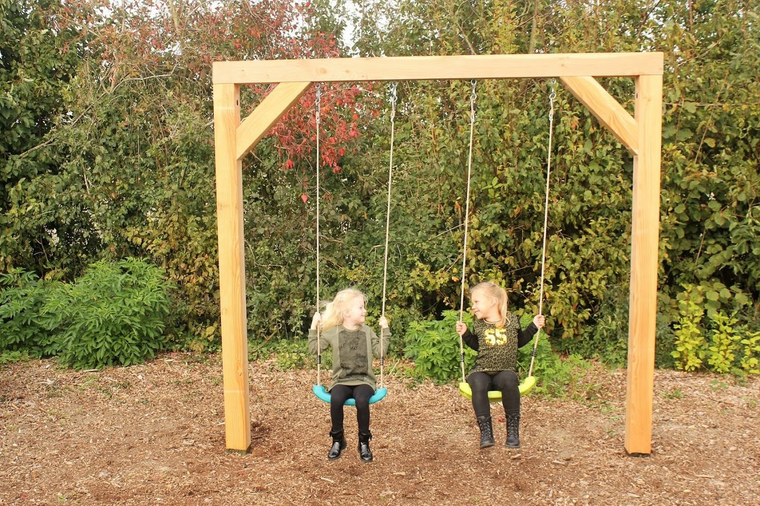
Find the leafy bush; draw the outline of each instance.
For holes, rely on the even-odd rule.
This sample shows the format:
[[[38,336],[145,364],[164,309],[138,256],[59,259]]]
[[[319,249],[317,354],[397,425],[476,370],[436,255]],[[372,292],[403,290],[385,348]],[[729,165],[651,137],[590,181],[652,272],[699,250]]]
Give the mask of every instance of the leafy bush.
[[[655,359],[655,366],[661,368],[675,369],[675,360],[671,353],[675,346],[675,341],[674,322],[678,316],[675,301],[665,293],[658,293],[658,312],[656,324]],[[626,343],[627,341],[627,320],[626,318]]]
[[[735,315],[729,316],[722,313],[715,313],[710,318],[712,325],[710,352],[708,359],[708,364],[713,371],[720,373],[728,373],[732,371],[739,349],[741,339],[741,335],[736,330],[736,325],[738,321]]]
[[[261,341],[256,344],[249,344],[248,360],[263,360],[269,358],[270,355],[274,355],[276,363],[278,369],[283,371],[299,369],[316,368],[316,356],[308,353],[307,339],[271,339]],[[331,353],[322,353],[322,363],[324,369],[326,364],[331,368]]]
[[[678,304],[680,316],[678,321],[675,325],[676,348],[671,354],[676,360],[676,366],[680,369],[686,371],[693,371],[701,368],[708,351],[700,326],[704,313],[702,305],[702,291],[697,286],[694,290],[690,287],[678,296]]]
[[[741,369],[752,374],[760,374],[760,331],[756,331],[748,334],[746,338],[741,340],[741,344],[745,346],[743,355],[740,360]]]
[[[628,316],[629,308],[627,287],[623,285],[616,285],[606,291],[599,308],[592,316],[595,324],[584,327],[581,331],[578,339],[561,339],[557,346],[561,351],[572,354],[577,354],[586,358],[597,358],[606,364],[616,367],[624,366],[627,358],[628,328]]]
[[[535,389],[536,393],[559,397],[564,395],[568,386],[576,383],[576,378],[586,366],[581,356],[576,354],[569,354],[566,359],[561,357],[553,351],[547,334],[541,330],[531,343],[519,349],[518,370],[521,378],[528,377],[534,341],[538,339],[536,350],[536,357],[532,374],[538,380]],[[520,319],[521,328],[525,328],[532,322],[532,315],[524,313]]]
[[[11,363],[19,362],[28,360],[29,356],[26,352],[20,351],[0,351],[0,366],[5,365]]]
[[[592,314],[593,322],[582,330],[578,339],[561,339],[553,343],[556,349],[562,353],[575,354],[588,359],[598,359],[605,364],[615,367],[625,367],[627,360],[629,329],[629,294],[627,285],[621,284],[610,288],[602,299],[599,309]],[[658,296],[655,347],[655,365],[660,368],[674,368],[674,360],[671,353],[675,347],[675,337],[671,327],[672,321],[678,317],[678,311],[674,309],[672,300],[667,294],[660,292]]]
[[[172,21],[170,8],[155,12],[144,2],[129,0],[99,16],[97,2],[79,2],[75,13],[66,2],[4,1],[0,85],[0,272],[15,266],[33,270],[47,279],[74,280],[88,263],[104,255],[149,257],[179,287],[181,304],[172,310],[173,344],[212,351],[220,345],[214,184],[209,61],[234,59],[242,51],[254,59],[341,55],[340,35],[323,29],[338,26],[334,2],[311,2],[308,14],[292,1],[255,2],[186,0],[187,26],[182,30],[152,30]],[[705,284],[707,317],[735,302],[757,306],[760,296],[760,176],[757,159],[760,119],[755,10],[737,16],[736,2],[702,2],[695,18],[691,2],[663,1],[642,20],[640,2],[600,3],[599,17],[612,16],[620,30],[594,30],[596,19],[572,2],[559,2],[528,34],[502,9],[459,9],[451,13],[447,2],[370,2],[362,15],[396,17],[398,22],[362,34],[350,54],[455,54],[476,49],[478,53],[589,52],[612,48],[661,51],[665,56],[659,262],[662,292],[674,296],[684,281]],[[627,331],[623,303],[605,308],[607,292],[630,273],[632,159],[586,107],[558,85],[546,282],[557,337],[580,343],[571,349],[587,357],[592,350],[614,364],[623,361]],[[394,141],[399,170],[394,171],[388,297],[394,331],[457,306],[459,284],[451,269],[461,261],[467,137],[470,83],[452,80],[402,86]],[[488,80],[478,84],[477,118],[469,236],[469,281],[492,277],[537,301],[548,122],[547,84],[539,80]],[[243,162],[248,329],[259,339],[302,334],[315,299],[313,139],[312,88]],[[376,302],[380,289],[389,134],[387,95],[378,88],[351,84],[325,87],[323,125],[330,136],[324,144],[322,276],[325,288],[357,284]],[[630,111],[633,107],[633,79],[604,78],[601,83]],[[669,365],[675,335],[658,318],[657,365]],[[267,87],[247,87],[240,100],[243,110],[260,101]],[[251,25],[271,28],[259,37],[248,37]],[[162,79],[136,79],[126,69]],[[215,29],[219,15],[226,20],[224,31]],[[115,32],[110,26],[134,27]]]
[[[61,362],[77,369],[96,368],[112,365],[132,365],[153,357],[167,339],[163,336],[164,320],[169,311],[168,287],[160,269],[141,260],[127,259],[116,263],[101,261],[91,265],[84,275],[74,285],[60,285],[50,292],[44,311],[56,317],[61,341]]]
[[[442,312],[443,320],[429,320],[421,322],[411,322],[405,336],[406,347],[404,355],[415,362],[414,374],[418,377],[430,379],[438,383],[444,383],[461,376],[459,337],[456,332],[455,325],[459,318],[459,311],[450,310]],[[473,364],[476,353],[465,345],[465,367],[468,371]],[[468,325],[472,323],[472,318],[469,314],[465,313],[462,320]]]
[[[50,327],[49,319],[42,310],[46,302],[48,290],[51,284],[39,279],[35,273],[13,268],[9,273],[0,275],[0,351],[22,352],[34,357],[40,357],[54,355],[58,350],[58,346]]]
[[[676,359],[676,367],[686,371],[692,371],[704,368],[720,373],[744,374],[748,373],[755,374],[760,373],[757,357],[760,351],[760,332],[750,330],[749,325],[742,325],[735,311],[729,315],[707,304],[718,299],[714,296],[703,296],[707,293],[703,286],[687,284],[678,296],[678,303],[680,315],[678,321],[675,325],[676,347],[672,354]],[[703,324],[703,318],[706,312],[708,316],[707,322]]]

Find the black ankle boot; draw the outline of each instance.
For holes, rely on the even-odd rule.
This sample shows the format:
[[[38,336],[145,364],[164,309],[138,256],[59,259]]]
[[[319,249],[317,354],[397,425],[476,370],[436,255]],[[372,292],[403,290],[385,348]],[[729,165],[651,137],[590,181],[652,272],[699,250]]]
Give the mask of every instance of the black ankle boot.
[[[358,450],[361,460],[365,462],[369,462],[373,461],[373,456],[369,444],[370,439],[372,438],[371,433],[363,434],[360,431],[359,435],[359,439]]]
[[[506,442],[506,446],[510,448],[520,448],[519,431],[520,414],[516,413],[514,414],[507,414],[507,430],[508,436]]]
[[[477,420],[480,430],[480,449],[489,447],[494,446],[495,443],[493,435],[492,425],[492,421],[490,416],[478,416]]]
[[[344,437],[344,433],[342,429],[341,431],[334,432],[332,431],[329,433],[333,440],[330,450],[328,454],[328,459],[333,460],[339,458],[341,455],[342,450],[346,448],[346,441]]]

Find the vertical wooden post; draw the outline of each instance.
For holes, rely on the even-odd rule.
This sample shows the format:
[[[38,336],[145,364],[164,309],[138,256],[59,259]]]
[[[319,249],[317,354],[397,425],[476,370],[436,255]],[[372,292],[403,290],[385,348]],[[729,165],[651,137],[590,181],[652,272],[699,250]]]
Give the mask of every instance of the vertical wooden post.
[[[242,163],[236,156],[236,134],[240,121],[240,89],[238,84],[214,84],[215,159],[216,172],[221,321],[225,420],[226,449],[247,452],[250,446],[250,416],[247,365],[247,333],[243,221]]]
[[[625,449],[630,454],[651,454],[654,358],[657,308],[657,285],[660,194],[661,141],[662,121],[662,75],[643,75],[636,78],[635,117],[638,127],[638,153],[634,158],[632,236],[628,360],[625,435]]]

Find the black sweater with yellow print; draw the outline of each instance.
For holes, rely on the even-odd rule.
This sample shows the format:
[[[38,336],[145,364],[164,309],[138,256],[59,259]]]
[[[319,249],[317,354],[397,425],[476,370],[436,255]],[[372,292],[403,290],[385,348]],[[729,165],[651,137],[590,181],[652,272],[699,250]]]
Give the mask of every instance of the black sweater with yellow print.
[[[482,320],[474,320],[472,333],[469,329],[462,336],[465,343],[471,348],[478,352],[475,364],[470,373],[477,372],[493,373],[504,370],[516,371],[518,356],[518,349],[528,343],[539,329],[532,323],[525,329],[521,331],[518,318],[509,311],[506,316],[505,326],[500,327]]]

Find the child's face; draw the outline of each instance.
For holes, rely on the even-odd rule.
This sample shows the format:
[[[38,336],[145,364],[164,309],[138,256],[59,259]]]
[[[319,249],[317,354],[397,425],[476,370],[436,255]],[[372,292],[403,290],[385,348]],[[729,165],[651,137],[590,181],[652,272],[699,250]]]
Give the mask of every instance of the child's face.
[[[344,319],[343,317],[344,324],[352,325],[356,325],[364,323],[366,315],[366,310],[364,306],[364,302],[363,297],[355,297],[347,306],[344,313]]]
[[[496,306],[496,299],[488,296],[481,290],[477,290],[472,293],[471,299],[473,315],[478,319],[485,319],[489,320],[499,315],[498,314],[498,309]]]

